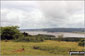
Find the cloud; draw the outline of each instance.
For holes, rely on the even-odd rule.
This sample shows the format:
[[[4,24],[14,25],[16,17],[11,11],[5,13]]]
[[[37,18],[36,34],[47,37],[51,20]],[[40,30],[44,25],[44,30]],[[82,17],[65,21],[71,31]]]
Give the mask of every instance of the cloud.
[[[17,25],[21,28],[54,28],[65,27],[63,28],[68,27],[74,28],[79,27],[84,27],[84,1],[2,1],[1,4],[1,25],[4,26]]]
[[[43,2],[38,2],[40,4],[39,6],[40,6],[40,8],[43,12],[47,18],[52,18],[47,21],[52,22],[52,23],[54,22],[55,25],[56,25],[56,27],[84,27],[84,2],[83,1],[43,1]],[[52,21],[52,20],[54,20]],[[55,22],[57,22],[55,23]],[[79,26],[78,26],[79,25]]]

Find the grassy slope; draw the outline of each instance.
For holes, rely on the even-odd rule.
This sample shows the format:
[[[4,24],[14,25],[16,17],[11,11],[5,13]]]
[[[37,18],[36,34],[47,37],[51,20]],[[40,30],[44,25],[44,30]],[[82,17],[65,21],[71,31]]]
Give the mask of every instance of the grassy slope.
[[[1,41],[1,54],[4,55],[57,55],[61,54],[64,55],[68,55],[68,52],[70,48],[74,51],[80,51],[84,48],[77,45],[79,44],[75,42],[68,42],[60,41],[62,42],[48,40],[47,41],[35,43],[33,42],[15,42],[11,41],[7,42]],[[12,52],[18,49],[21,49],[22,47],[22,45],[24,45],[25,51],[21,52]],[[34,46],[38,46],[41,48],[39,49],[35,49],[31,48]]]

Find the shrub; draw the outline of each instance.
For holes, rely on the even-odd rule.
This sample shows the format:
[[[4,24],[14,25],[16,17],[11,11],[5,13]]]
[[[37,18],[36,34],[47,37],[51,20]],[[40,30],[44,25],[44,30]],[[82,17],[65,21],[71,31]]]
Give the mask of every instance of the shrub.
[[[60,41],[64,40],[63,39],[63,35],[59,35],[57,40]]]
[[[19,42],[23,42],[21,41],[26,42],[40,42],[44,41],[44,39],[38,36],[37,37],[35,36],[23,36],[25,37],[21,37],[15,40],[15,41]]]
[[[85,39],[82,39],[79,43],[78,45],[81,46],[85,46]]]
[[[42,38],[45,40],[54,40],[55,38],[55,36],[54,35],[50,35],[42,34],[37,34],[39,35],[35,35]]]
[[[20,27],[14,26],[7,26],[5,27],[1,27],[0,32],[1,30],[1,38],[2,40],[7,39],[7,40],[16,39],[20,37],[22,37],[22,35],[18,29]]]
[[[31,36],[31,35],[25,32],[21,33],[25,36]]]

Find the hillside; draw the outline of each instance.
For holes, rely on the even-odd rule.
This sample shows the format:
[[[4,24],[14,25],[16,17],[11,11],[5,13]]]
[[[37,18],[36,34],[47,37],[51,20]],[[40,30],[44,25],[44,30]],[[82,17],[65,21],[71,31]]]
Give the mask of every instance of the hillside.
[[[2,45],[1,51],[2,49],[1,55],[16,55],[14,54],[19,55],[65,55],[69,56],[69,52],[71,48],[72,51],[78,51],[85,50],[83,48],[85,47],[78,46],[78,43],[76,42],[68,42],[62,41],[58,42],[58,41],[47,40],[43,42],[14,42],[10,40],[11,41],[5,42],[6,41],[1,41],[1,47]],[[22,49],[22,48],[24,48],[24,51],[15,51],[18,50]],[[34,46],[39,48],[36,48],[38,49],[33,48]],[[64,44],[64,45],[63,46],[63,44]],[[22,46],[23,46],[24,47],[22,47]]]
[[[85,29],[83,28],[44,28],[40,29],[19,29],[22,31],[41,31],[54,32],[84,32]]]

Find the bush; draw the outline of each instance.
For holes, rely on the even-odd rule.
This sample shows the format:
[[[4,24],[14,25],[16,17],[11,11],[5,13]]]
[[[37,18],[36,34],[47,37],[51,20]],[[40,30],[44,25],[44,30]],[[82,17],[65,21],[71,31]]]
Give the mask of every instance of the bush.
[[[59,35],[57,39],[58,41],[62,41],[63,39],[63,35]]]
[[[39,35],[35,35],[42,38],[45,40],[54,40],[55,38],[55,36],[54,35],[50,35],[42,34],[37,34]]]
[[[85,46],[85,39],[82,39],[79,43],[78,45],[81,46]]]
[[[1,33],[0,31],[1,39],[3,40],[8,39],[6,40],[16,39],[20,37],[22,37],[22,35],[18,29],[18,27],[16,26],[8,26],[4,27],[1,27],[0,29]]]
[[[72,37],[67,37],[63,38],[63,41],[69,41],[74,42],[78,42],[82,39],[84,39],[84,38]]]
[[[27,36],[31,36],[31,35],[25,32],[21,33],[26,37]]]
[[[15,40],[15,41],[19,42],[23,42],[21,41],[26,42],[40,42],[44,41],[44,39],[38,36],[37,37],[35,36],[23,36],[25,37],[21,37]]]

